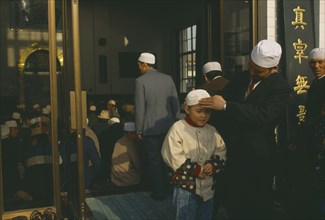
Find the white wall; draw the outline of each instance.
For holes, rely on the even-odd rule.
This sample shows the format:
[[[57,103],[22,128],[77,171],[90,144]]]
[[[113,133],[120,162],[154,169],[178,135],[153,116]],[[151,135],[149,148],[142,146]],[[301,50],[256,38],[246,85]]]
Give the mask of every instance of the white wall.
[[[319,45],[317,46],[324,48],[325,48],[325,0],[320,0],[319,11]]]
[[[128,1],[121,2],[117,1],[81,1],[80,6],[80,22],[81,60],[82,87],[90,94],[106,95],[115,94],[133,94],[134,88],[134,80],[140,74],[137,72],[133,73],[135,78],[119,78],[119,71],[118,52],[144,52],[144,51],[156,53],[158,57],[158,69],[163,72],[176,76],[175,70],[177,61],[175,55],[177,52],[176,43],[177,39],[176,30],[186,24],[190,25],[198,21],[203,27],[205,23],[205,3],[202,1],[190,1],[185,3],[181,1],[169,2],[148,2]],[[108,70],[107,68],[108,79],[108,83],[99,83],[98,55],[107,55]],[[98,40],[105,37],[107,44],[106,46],[98,46]],[[128,45],[124,44],[125,36],[128,40]],[[203,32],[204,28],[199,29]]]

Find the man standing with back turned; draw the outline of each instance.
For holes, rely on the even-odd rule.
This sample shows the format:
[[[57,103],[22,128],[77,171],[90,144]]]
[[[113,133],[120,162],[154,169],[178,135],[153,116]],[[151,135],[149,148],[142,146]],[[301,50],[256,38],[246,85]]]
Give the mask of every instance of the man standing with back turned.
[[[167,181],[165,170],[161,154],[162,143],[163,143],[165,136],[171,126],[179,117],[179,102],[176,88],[171,76],[160,72],[154,68],[155,62],[155,56],[150,53],[142,53],[138,59],[138,65],[141,76],[136,79],[135,86],[135,118],[137,135],[140,140],[141,138],[146,157],[145,160],[148,170],[149,179],[151,180],[151,185],[153,192],[150,196],[157,200],[163,200],[165,197]]]
[[[224,95],[201,99],[200,103],[202,107],[216,110],[223,114],[223,121],[219,122],[223,137],[228,147],[227,158],[228,156],[228,163],[225,169],[225,173],[227,180],[227,189],[228,187],[226,206],[230,219],[272,219],[272,182],[274,173],[273,170],[277,162],[274,158],[276,148],[275,137],[275,128],[280,118],[285,112],[286,106],[289,100],[290,88],[287,82],[278,72],[278,64],[280,60],[282,51],[281,46],[277,43],[271,40],[261,40],[253,49],[248,64],[248,72],[242,72],[228,84],[224,91]]]

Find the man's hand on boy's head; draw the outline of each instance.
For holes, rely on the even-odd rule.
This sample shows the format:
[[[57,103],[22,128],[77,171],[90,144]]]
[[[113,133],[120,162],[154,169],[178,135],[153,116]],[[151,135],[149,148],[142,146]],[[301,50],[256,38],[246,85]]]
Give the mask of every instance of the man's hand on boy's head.
[[[224,110],[224,106],[226,103],[222,96],[216,95],[211,97],[201,99],[199,102],[200,105],[204,108],[212,109],[217,110]]]

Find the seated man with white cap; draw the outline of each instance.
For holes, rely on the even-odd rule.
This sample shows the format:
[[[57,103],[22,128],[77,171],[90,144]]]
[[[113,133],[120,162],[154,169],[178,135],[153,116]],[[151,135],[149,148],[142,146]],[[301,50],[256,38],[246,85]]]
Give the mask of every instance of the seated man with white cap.
[[[215,95],[220,94],[220,91],[222,91],[224,87],[228,84],[229,80],[223,77],[222,73],[222,69],[220,63],[216,62],[209,62],[205,64],[202,69],[202,73],[204,76],[207,83],[205,83],[202,87],[201,85],[201,89],[205,89],[211,96]]]
[[[117,110],[116,103],[116,101],[111,99],[111,100],[108,101],[107,105],[107,109],[109,113],[110,117],[115,117],[120,118],[120,116]]]
[[[216,126],[217,126],[228,147],[228,165],[226,171],[228,192],[226,201],[228,214],[231,219],[272,219],[272,193],[273,172],[275,161],[273,161],[276,151],[275,134],[274,129],[278,124],[281,117],[285,112],[289,99],[291,89],[288,83],[278,72],[278,66],[282,52],[281,46],[273,40],[262,40],[252,49],[248,65],[248,71],[240,73],[232,80],[229,83],[223,92],[223,96],[214,96],[209,98],[205,98],[200,101],[201,107],[217,110],[223,116]]]
[[[14,119],[20,127],[21,123],[22,125],[22,121],[21,114],[18,112],[13,112],[12,115],[12,119]]]
[[[42,110],[40,104],[37,104],[37,103],[32,106],[33,109],[30,115],[30,117],[37,117],[42,115]]]
[[[53,197],[53,184],[52,161],[52,151],[49,133],[50,133],[49,122],[49,118],[41,116],[43,117],[37,117],[30,119],[31,139],[30,137],[29,145],[24,146],[24,153],[25,175],[25,184],[26,190],[35,200],[40,201],[50,201]]]
[[[116,142],[112,156],[111,173],[111,182],[117,186],[131,186],[140,183],[141,165],[140,159],[135,142],[136,133],[135,132],[135,122],[126,122],[124,125],[124,136],[122,137]]]
[[[17,199],[30,200],[32,199],[30,195],[23,191],[23,171],[22,146],[20,141],[18,138],[18,130],[16,121],[11,120],[2,125],[1,126],[1,146],[2,156],[1,160],[3,168],[3,186],[4,198],[5,206],[10,205]]]
[[[93,104],[89,106],[87,116],[88,120],[89,120],[88,125],[91,129],[93,125],[97,123],[98,120],[97,115],[97,109],[96,105]]]

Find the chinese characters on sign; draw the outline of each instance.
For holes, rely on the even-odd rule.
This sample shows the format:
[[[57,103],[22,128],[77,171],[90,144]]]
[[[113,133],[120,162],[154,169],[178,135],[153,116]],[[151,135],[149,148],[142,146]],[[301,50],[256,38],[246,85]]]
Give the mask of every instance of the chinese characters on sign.
[[[299,125],[303,122],[305,121],[306,110],[304,105],[298,105],[298,114],[296,115],[298,119],[298,125]]]
[[[293,9],[293,12],[294,10],[296,16],[295,17],[295,21],[292,21],[292,25],[295,25],[296,26],[295,29],[299,28],[299,24],[302,29],[305,29],[304,25],[307,25],[307,23],[303,21],[303,17],[305,10],[306,9],[301,9],[299,5],[297,8]]]
[[[305,53],[306,50],[308,46],[309,45],[298,37],[297,41],[292,43],[295,53],[293,58],[299,62],[299,65],[302,64],[302,59],[308,59],[308,57]],[[291,25],[295,26],[295,29],[298,29],[299,27],[303,30],[305,30],[305,26],[307,26],[307,22],[304,21],[304,13],[307,11],[299,6],[298,6],[292,10],[295,14],[295,19],[291,23]],[[308,85],[308,81],[307,76],[302,76],[298,74],[295,80],[296,84],[293,88],[297,95],[305,94],[308,93],[308,89],[310,88],[310,85]],[[306,110],[304,105],[298,104],[298,112],[296,116],[298,120],[298,125],[300,125],[305,119]]]
[[[311,87],[308,85],[308,81],[306,76],[302,76],[298,75],[296,79],[296,86],[294,87],[294,91],[298,94],[296,95],[307,93],[307,90]]]
[[[306,54],[304,53],[308,46],[305,42],[304,44],[300,38],[298,38],[298,42],[294,42],[293,45],[294,48],[296,52],[296,56],[295,54],[294,59],[299,59],[299,64],[301,64],[301,60],[302,58],[307,59],[308,59],[308,56],[304,55]]]

